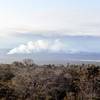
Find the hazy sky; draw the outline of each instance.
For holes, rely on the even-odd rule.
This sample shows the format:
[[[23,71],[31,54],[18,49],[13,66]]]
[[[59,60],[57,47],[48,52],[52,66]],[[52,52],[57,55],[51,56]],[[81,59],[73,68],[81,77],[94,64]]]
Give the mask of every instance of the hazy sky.
[[[0,0],[0,48],[13,48],[17,46],[18,47],[22,44],[26,44],[30,41],[36,40],[35,43],[36,43],[40,40],[40,36],[43,44],[44,42],[44,37],[48,37],[49,39],[47,40],[51,43],[53,35],[56,38],[53,38],[54,44],[56,40],[62,41],[59,43],[63,44],[62,40],[66,41],[63,43],[69,45],[69,41],[74,45],[68,46],[68,49],[66,46],[62,48],[65,48],[68,50],[72,49],[76,51],[77,51],[75,45],[79,46],[79,52],[82,48],[84,50],[84,48],[88,47],[89,49],[84,51],[89,51],[91,48],[93,51],[99,51],[100,49],[97,43],[100,43],[100,39],[90,38],[87,39],[89,40],[84,39],[81,40],[81,37],[80,40],[81,42],[78,45],[77,39],[71,39],[67,41],[65,37],[64,39],[64,36],[71,35],[77,36],[81,35],[81,36],[85,35],[94,36],[100,36],[100,0]],[[31,36],[34,35],[33,38]],[[46,46],[47,48],[49,47],[47,46]],[[60,48],[63,46],[59,47]],[[94,50],[97,49],[99,50]],[[91,43],[91,47],[90,45]]]
[[[62,31],[65,33],[63,34],[85,35],[100,35],[100,0],[0,0],[0,35],[7,35],[8,33],[12,33],[16,31],[18,32],[22,32],[43,31]]]

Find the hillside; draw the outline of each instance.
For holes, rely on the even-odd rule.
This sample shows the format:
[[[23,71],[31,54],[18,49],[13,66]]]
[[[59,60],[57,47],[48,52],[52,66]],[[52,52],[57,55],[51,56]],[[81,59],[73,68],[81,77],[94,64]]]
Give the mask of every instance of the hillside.
[[[27,59],[29,60],[25,60],[22,62],[14,62],[11,64],[0,64],[0,100],[100,100],[100,66],[95,65],[91,64],[84,64],[78,65],[74,64],[60,65],[50,65],[52,64],[46,65],[41,65],[41,66],[36,64],[31,60]]]

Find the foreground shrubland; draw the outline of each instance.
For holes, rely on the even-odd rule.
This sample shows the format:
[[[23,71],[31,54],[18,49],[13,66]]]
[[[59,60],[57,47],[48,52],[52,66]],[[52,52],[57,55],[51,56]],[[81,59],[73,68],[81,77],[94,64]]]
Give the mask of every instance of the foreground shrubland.
[[[34,64],[32,60],[25,60],[22,62],[14,62],[11,64],[1,64],[0,67],[0,100],[100,100],[100,66],[88,64],[88,65],[83,64],[81,65],[73,65],[69,64],[65,65],[41,65],[41,66]]]

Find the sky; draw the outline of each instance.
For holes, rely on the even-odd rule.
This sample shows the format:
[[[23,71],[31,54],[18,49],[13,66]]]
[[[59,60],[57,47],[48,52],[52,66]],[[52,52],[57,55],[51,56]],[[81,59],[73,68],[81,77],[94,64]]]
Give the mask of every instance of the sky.
[[[82,52],[80,51],[89,52],[100,52],[100,46],[99,48],[100,38],[100,0],[0,0],[0,48],[10,48],[10,50],[7,54],[22,53],[27,53],[44,51],[51,52],[71,52],[69,53],[76,52]]]

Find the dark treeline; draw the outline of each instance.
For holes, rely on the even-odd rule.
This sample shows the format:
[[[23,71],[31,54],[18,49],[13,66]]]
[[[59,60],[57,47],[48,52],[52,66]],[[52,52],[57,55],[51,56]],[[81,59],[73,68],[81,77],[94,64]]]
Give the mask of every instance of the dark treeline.
[[[84,64],[78,65],[74,64],[58,65],[50,65],[52,64],[46,65],[41,65],[41,66],[36,64],[31,60],[30,59],[26,59],[21,62],[18,62],[16,61],[11,64],[0,64],[0,100],[100,100],[100,66],[91,64]]]

